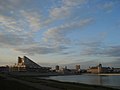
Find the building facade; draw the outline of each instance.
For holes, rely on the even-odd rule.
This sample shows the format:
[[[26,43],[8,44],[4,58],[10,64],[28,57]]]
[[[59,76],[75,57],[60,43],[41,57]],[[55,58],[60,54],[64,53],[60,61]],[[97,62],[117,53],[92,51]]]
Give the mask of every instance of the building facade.
[[[86,71],[89,73],[107,73],[111,72],[111,68],[109,67],[102,67],[102,64],[100,64],[94,67],[88,67],[90,68]]]

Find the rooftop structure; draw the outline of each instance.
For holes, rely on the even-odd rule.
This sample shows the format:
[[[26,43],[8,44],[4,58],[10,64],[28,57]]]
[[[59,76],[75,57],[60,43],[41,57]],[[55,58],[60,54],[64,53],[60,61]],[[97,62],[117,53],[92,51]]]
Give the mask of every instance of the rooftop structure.
[[[33,68],[41,68],[41,66],[36,63],[32,60],[25,56],[23,57],[24,63],[24,64],[26,67]]]

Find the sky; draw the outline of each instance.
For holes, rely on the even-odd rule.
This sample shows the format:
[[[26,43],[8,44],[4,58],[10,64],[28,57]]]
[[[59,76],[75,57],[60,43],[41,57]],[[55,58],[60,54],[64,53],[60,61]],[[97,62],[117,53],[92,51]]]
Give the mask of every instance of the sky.
[[[95,65],[99,63],[110,66],[116,67],[120,67],[120,10],[119,12],[120,6],[120,0],[0,0],[0,65],[8,65],[13,64],[17,62],[17,57],[19,56],[24,57],[22,56],[27,56],[36,62],[42,65],[55,65],[59,64],[64,65],[71,65],[78,64],[88,66],[92,64]]]

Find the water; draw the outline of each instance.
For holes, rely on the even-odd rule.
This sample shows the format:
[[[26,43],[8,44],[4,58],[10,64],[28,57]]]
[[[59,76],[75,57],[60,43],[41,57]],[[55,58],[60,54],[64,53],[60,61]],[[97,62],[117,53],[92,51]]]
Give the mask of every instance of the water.
[[[120,90],[120,75],[116,76],[110,76],[112,75],[108,76],[110,75],[106,76],[102,76],[96,75],[86,74],[84,75],[77,75],[63,76],[52,76],[47,79],[59,80],[57,81],[59,81],[74,82],[87,84],[98,85],[106,86],[119,88]]]

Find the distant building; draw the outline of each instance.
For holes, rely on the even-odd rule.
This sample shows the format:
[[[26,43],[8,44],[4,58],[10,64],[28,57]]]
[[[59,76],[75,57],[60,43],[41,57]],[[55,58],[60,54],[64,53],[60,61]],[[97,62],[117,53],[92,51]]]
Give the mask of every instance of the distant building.
[[[0,66],[0,72],[1,72],[5,73],[3,72],[9,72],[9,66]]]
[[[56,72],[61,75],[66,75],[79,74],[81,72],[79,71],[80,72],[76,71],[76,69],[68,69],[67,66],[62,67],[60,68],[57,64],[55,67],[55,72]]]
[[[64,69],[67,70],[67,66],[66,65]]]
[[[76,71],[80,71],[80,65],[76,65]]]
[[[102,64],[97,65],[99,66],[92,67],[88,67],[90,68],[86,71],[89,73],[106,73],[111,72],[111,68],[109,67],[102,67]]]
[[[59,66],[57,65],[56,64],[55,70],[59,70]]]
[[[73,74],[70,69],[67,69],[66,65],[65,68],[60,68],[57,72],[60,74],[65,74],[70,75],[68,74]]]
[[[80,74],[81,69],[80,71],[80,65],[76,65],[75,75],[76,74]]]
[[[32,60],[25,56],[23,58],[19,57],[18,58],[18,63],[11,67],[10,70],[11,71],[24,71],[37,72],[49,72],[51,68],[52,67],[43,67],[39,65]]]
[[[120,73],[120,68],[112,68],[112,72],[116,73]]]

